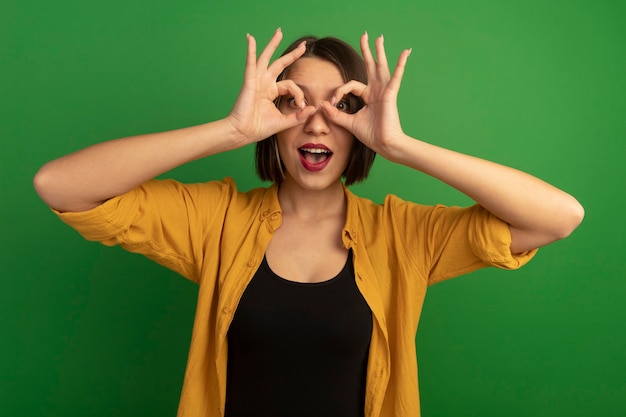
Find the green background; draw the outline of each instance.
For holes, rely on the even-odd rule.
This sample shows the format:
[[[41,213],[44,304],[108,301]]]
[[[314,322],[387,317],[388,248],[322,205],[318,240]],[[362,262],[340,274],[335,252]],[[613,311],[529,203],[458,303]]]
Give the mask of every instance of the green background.
[[[188,126],[225,116],[234,102],[242,80],[246,31],[254,34],[263,45],[279,25],[288,41],[306,33],[341,36],[355,45],[364,29],[372,35],[384,33],[391,62],[403,48],[413,47],[398,103],[404,128],[411,135],[450,148],[507,164],[541,177],[575,195],[586,208],[586,220],[570,238],[541,250],[533,262],[518,272],[485,270],[431,287],[417,338],[423,417],[492,416],[626,416],[626,300],[624,222],[621,217],[624,206],[626,107],[626,8],[620,0],[552,1],[429,0],[334,2],[155,0],[35,1],[3,0],[0,12],[1,264],[0,415],[10,416],[173,416],[177,407],[194,313],[196,286],[141,257],[85,241],[55,218],[33,192],[32,176],[44,162],[85,146],[112,138]],[[466,197],[429,177],[378,158],[368,182],[353,189],[359,194],[379,202],[389,192],[420,203],[470,204]],[[252,148],[245,148],[184,166],[166,175],[190,182],[233,176],[243,190],[260,184],[253,173]]]

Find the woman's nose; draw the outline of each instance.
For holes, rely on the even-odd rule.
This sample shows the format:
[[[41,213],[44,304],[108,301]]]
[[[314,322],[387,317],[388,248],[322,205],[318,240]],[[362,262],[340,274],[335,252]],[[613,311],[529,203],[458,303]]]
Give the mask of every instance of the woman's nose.
[[[305,132],[316,136],[328,134],[330,130],[330,125],[324,114],[324,112],[319,106],[317,110],[313,115],[311,115],[308,119],[305,124]]]

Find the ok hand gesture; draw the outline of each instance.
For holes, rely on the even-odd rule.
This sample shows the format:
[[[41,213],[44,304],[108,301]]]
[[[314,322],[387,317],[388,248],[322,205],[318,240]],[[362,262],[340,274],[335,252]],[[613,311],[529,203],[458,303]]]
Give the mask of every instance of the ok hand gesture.
[[[247,34],[248,47],[243,87],[231,112],[227,118],[240,135],[244,145],[262,140],[276,133],[302,123],[315,111],[314,107],[305,105],[304,94],[300,88],[291,80],[275,81],[280,73],[287,67],[298,59],[305,51],[305,42],[301,44],[291,52],[279,58],[270,64],[270,60],[282,38],[282,31],[278,28],[257,60],[256,54],[256,41],[251,35]],[[294,97],[296,105],[303,110],[285,115],[278,110],[274,103],[276,97],[286,95]]]
[[[399,57],[396,68],[391,76],[385,53],[383,36],[378,37],[375,42],[377,61],[373,58],[369,45],[367,32],[361,37],[360,45],[368,77],[368,85],[355,81],[350,81],[337,89],[332,101],[323,103],[324,111],[333,122],[351,131],[361,142],[386,158],[390,158],[393,153],[394,145],[400,141],[406,139],[400,123],[397,107],[397,97],[407,59],[412,50],[404,50]],[[350,93],[362,98],[365,104],[355,115],[341,112],[333,106],[335,101],[339,100],[344,96]]]

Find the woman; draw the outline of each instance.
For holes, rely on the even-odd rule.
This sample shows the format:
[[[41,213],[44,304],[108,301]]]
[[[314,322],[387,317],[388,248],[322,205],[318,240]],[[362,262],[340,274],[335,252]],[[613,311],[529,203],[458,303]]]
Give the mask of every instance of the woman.
[[[306,38],[291,45],[283,56],[269,64],[283,34],[278,29],[257,60],[255,39],[248,34],[248,49],[243,88],[230,114],[222,120],[175,131],[127,138],[98,144],[48,163],[35,176],[35,187],[43,200],[86,237],[148,256],[199,284],[198,304],[179,411],[179,416],[419,416],[419,404],[414,339],[427,285],[489,265],[511,269],[525,264],[538,248],[569,235],[583,219],[583,209],[573,197],[523,172],[451,151],[406,136],[399,121],[396,98],[410,50],[402,51],[393,74],[388,69],[382,36],[375,40],[377,60],[373,59],[366,33],[361,38],[362,59],[346,44],[334,38]],[[344,185],[365,179],[375,154],[433,176],[465,193],[478,203],[470,208],[423,207],[389,195],[381,206],[355,196]],[[187,185],[150,179],[186,162],[243,146],[257,142],[257,169],[262,179],[272,180],[273,186],[239,193],[232,180]]]

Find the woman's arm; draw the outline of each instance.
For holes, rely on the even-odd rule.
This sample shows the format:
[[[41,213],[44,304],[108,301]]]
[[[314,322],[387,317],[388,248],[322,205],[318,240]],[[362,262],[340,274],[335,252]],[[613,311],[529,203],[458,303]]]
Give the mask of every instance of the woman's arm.
[[[352,81],[337,90],[335,97],[339,98],[350,92],[363,98],[365,106],[354,115],[339,112],[329,103],[324,103],[323,108],[332,120],[353,132],[356,137],[385,158],[428,174],[452,186],[467,195],[486,209],[509,224],[512,238],[511,251],[517,253],[543,246],[569,235],[580,223],[584,215],[583,207],[570,195],[530,175],[515,169],[439,147],[407,136],[401,128],[396,103],[397,95],[410,50],[402,51],[394,73],[390,74],[386,59],[382,36],[376,40],[377,63],[373,58],[369,47],[366,33],[361,39],[361,47],[368,73],[368,85]]]
[[[279,28],[257,60],[255,39],[248,34],[248,50],[242,90],[231,112],[226,118],[206,124],[172,131],[124,138],[97,144],[47,163],[37,173],[34,179],[35,190],[48,205],[60,211],[82,211],[90,209],[113,197],[123,193],[158,175],[190,161],[247,145],[266,138],[277,132],[304,122],[314,108],[304,107],[303,92],[292,82],[275,82],[276,78],[281,71],[301,56],[305,49],[303,45],[269,65],[269,60],[283,37]],[[273,101],[278,95],[293,95],[303,110],[284,116],[275,106]]]
[[[113,197],[121,194],[160,174],[192,160],[237,147],[239,139],[226,120],[221,120],[203,125],[167,132],[130,137],[109,141],[91,146],[47,163],[35,174],[34,183],[35,189],[45,203],[60,211],[82,211],[90,209]]]
[[[398,140],[392,149],[384,156],[389,159],[431,175],[461,191],[493,214],[509,224],[512,239],[511,246],[512,253],[518,253],[543,246],[568,236],[582,221],[584,214],[582,206],[569,194],[537,178],[518,170],[495,163],[435,146],[406,136],[403,140]]]

